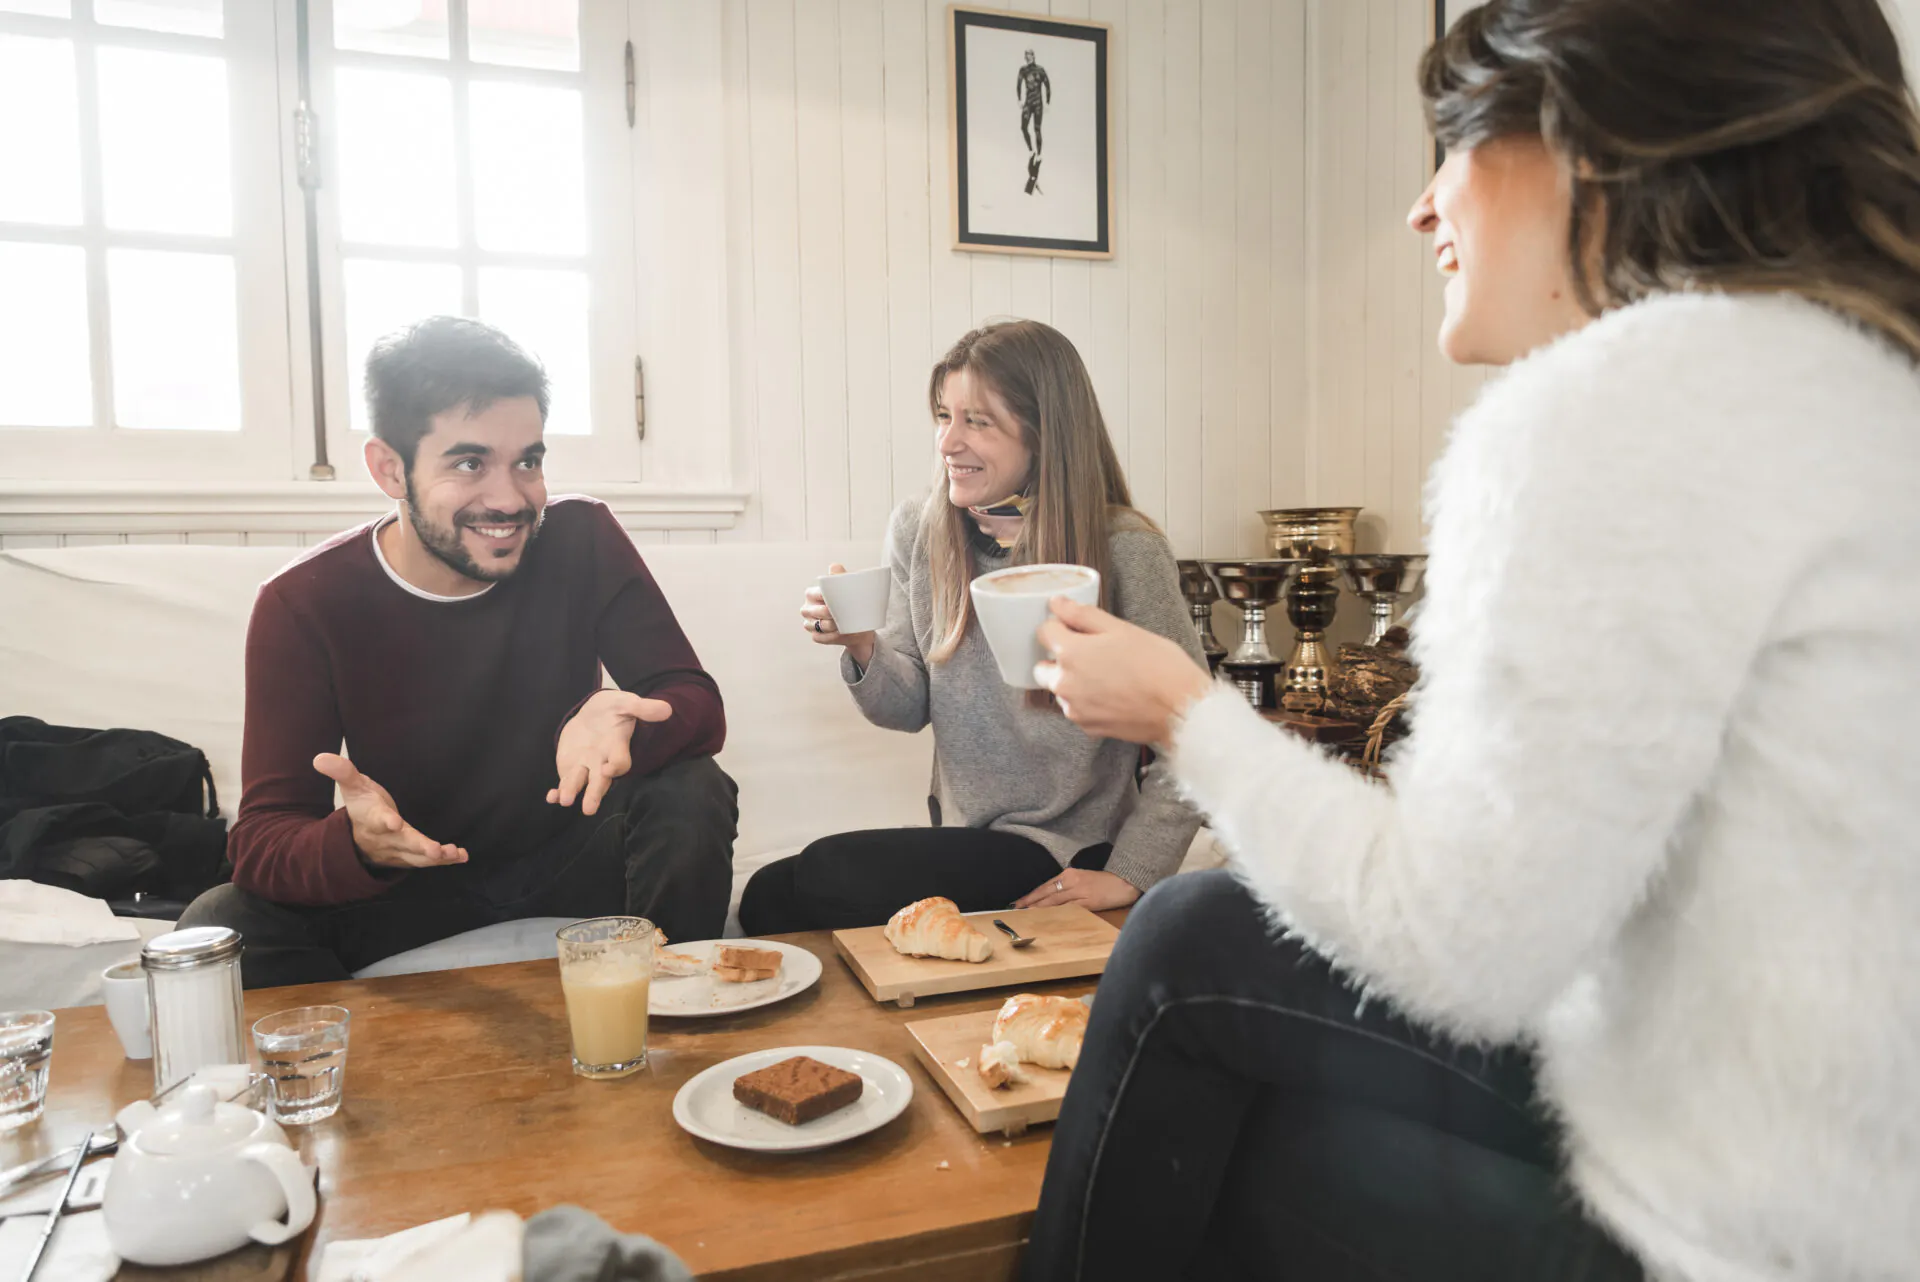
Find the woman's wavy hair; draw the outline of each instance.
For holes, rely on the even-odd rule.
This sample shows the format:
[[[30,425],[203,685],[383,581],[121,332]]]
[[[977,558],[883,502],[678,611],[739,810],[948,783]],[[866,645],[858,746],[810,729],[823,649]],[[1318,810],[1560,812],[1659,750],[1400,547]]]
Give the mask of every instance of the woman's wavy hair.
[[[1038,321],[1020,320],[987,325],[963,335],[932,368],[928,391],[930,412],[940,413],[947,376],[965,369],[999,396],[1015,419],[1033,461],[1025,489],[1033,504],[1010,551],[1009,564],[1073,563],[1100,571],[1102,604],[1111,608],[1110,539],[1115,528],[1153,528],[1150,521],[1133,509],[1131,495],[1086,368],[1074,345],[1058,331]],[[928,657],[936,663],[948,660],[963,641],[973,616],[969,585],[976,572],[971,545],[972,516],[949,501],[943,460],[936,456],[934,485],[922,514],[922,537],[928,541],[936,639]]]
[[[1443,147],[1464,149],[1504,135],[1536,134],[1568,164],[1574,189],[1569,252],[1581,304],[1591,313],[1664,291],[1793,292],[1857,319],[1920,357],[1920,126],[1895,37],[1878,0],[1492,0],[1462,16],[1422,59],[1420,82],[1430,125]]]

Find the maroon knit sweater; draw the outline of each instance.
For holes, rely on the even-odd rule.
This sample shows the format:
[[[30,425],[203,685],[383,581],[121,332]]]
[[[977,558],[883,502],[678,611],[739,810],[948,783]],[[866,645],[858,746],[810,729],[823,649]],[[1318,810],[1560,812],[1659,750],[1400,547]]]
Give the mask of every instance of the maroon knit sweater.
[[[337,537],[285,568],[258,592],[247,639],[243,795],[228,845],[236,886],[277,903],[323,906],[370,898],[390,888],[401,873],[369,867],[354,849],[347,812],[333,807],[334,784],[311,767],[315,754],[345,749],[360,770],[390,791],[403,818],[431,839],[466,847],[473,876],[537,850],[577,814],[544,800],[556,780],[555,736],[575,708],[601,686],[601,665],[622,689],[672,704],[670,720],[638,725],[632,738],[633,773],[646,774],[678,760],[716,754],[726,737],[723,703],[633,544],[603,503],[578,497],[554,500],[517,573],[477,597],[450,602],[419,598],[392,580],[375,556],[373,523]]]

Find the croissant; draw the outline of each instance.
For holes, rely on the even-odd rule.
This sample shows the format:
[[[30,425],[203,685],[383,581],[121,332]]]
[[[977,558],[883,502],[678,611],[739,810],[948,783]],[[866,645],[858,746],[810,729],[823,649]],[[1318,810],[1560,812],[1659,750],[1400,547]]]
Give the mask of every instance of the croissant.
[[[1020,1062],[1017,1050],[1011,1042],[997,1042],[980,1048],[978,1060],[978,1073],[990,1089],[1000,1089],[1026,1082],[1028,1077],[1019,1067]]]
[[[1090,1015],[1088,1006],[1077,998],[1019,994],[1008,999],[997,1015],[992,1030],[992,1040],[1012,1042],[1022,1061],[1046,1068],[1075,1068]]]
[[[885,927],[884,938],[903,955],[931,957],[978,963],[988,960],[995,950],[992,940],[961,916],[955,902],[943,897],[934,897],[915,902],[896,912]]]

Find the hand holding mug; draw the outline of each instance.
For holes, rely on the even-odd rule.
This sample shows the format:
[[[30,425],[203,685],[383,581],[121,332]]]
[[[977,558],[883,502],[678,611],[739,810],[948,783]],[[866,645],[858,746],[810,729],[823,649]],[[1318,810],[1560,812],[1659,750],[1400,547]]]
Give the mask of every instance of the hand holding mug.
[[[810,638],[818,644],[843,646],[856,663],[865,668],[871,662],[878,635],[872,630],[850,633],[840,632],[832,610],[827,605],[821,588],[816,585],[807,589],[800,612],[804,627]],[[845,566],[835,563],[829,567],[829,575],[846,574]]]

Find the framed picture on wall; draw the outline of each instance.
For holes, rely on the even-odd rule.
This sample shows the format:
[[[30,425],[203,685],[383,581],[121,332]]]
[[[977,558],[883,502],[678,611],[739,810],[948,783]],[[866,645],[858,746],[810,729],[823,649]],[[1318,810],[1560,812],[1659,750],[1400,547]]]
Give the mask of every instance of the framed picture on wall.
[[[1104,24],[955,6],[949,9],[949,88],[954,240],[957,250],[1108,259],[1114,252],[1109,77],[1110,28]]]

